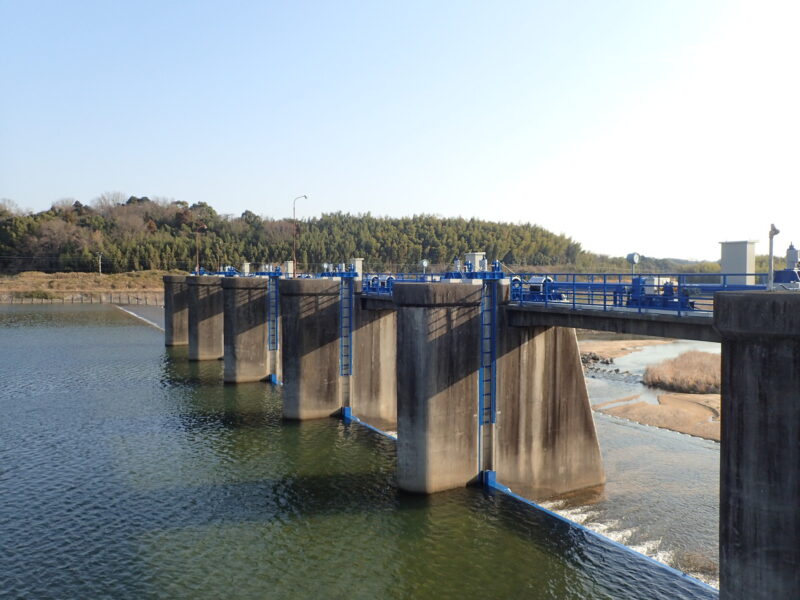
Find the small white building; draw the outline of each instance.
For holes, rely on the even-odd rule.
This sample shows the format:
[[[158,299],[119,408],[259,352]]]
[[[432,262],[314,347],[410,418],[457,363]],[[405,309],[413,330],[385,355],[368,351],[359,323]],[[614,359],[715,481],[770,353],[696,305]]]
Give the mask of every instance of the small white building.
[[[724,241],[719,243],[721,244],[721,274],[737,274],[737,276],[727,277],[726,282],[730,284],[734,284],[755,285],[755,247],[756,241]]]

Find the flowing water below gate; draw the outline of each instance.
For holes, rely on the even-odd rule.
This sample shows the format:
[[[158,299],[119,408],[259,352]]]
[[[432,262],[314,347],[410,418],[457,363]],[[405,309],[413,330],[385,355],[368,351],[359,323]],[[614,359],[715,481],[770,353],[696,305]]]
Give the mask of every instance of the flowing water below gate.
[[[668,565],[688,573],[706,583],[718,588],[719,467],[720,443],[593,412],[607,476],[607,483],[602,488],[541,502],[543,506],[555,512]],[[586,379],[591,403],[595,405],[633,397],[638,401],[657,403],[657,396],[665,392],[644,386],[640,381],[647,367],[691,350],[720,353],[720,343],[678,340],[668,344],[648,346],[615,360],[611,366],[595,368]],[[603,339],[603,335],[595,334],[591,339]]]
[[[164,350],[162,333],[115,308],[94,306],[0,306],[0,591],[14,598],[610,598],[713,598],[716,594],[501,494],[470,487],[425,497],[399,493],[394,482],[395,443],[362,427],[330,419],[299,423],[282,422],[280,390],[263,384],[221,385],[221,362],[188,363],[185,350]],[[715,451],[712,443],[596,415],[610,480],[601,496],[557,508],[620,538],[633,545],[660,542],[661,552],[685,538],[685,552],[670,550],[673,561],[716,561],[714,553],[692,558],[716,543],[702,541],[716,518],[713,476],[705,470]]]

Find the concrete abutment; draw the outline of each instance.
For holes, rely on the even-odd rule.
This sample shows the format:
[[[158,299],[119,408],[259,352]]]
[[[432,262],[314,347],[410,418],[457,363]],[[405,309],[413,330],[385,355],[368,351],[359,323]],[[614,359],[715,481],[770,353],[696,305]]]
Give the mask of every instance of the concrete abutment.
[[[797,597],[800,592],[800,368],[800,292],[722,292],[715,295],[714,324],[722,338],[722,417],[720,481],[720,599],[725,600],[760,600]]]

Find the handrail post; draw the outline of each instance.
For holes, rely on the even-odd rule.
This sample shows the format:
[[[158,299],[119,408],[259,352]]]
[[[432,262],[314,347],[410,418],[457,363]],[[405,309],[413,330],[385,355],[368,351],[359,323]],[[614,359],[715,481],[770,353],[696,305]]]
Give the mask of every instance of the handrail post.
[[[572,298],[573,310],[577,309],[576,308],[576,285],[575,287],[576,279],[576,274],[572,273]]]

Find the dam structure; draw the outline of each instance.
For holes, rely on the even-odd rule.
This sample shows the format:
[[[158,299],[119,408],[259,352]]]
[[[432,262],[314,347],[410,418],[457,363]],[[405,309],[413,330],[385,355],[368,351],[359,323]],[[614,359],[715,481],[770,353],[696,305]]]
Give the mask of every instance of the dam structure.
[[[562,283],[504,274],[497,263],[491,268],[458,270],[442,274],[363,274],[354,267],[288,279],[279,269],[245,277],[230,273],[165,277],[165,344],[187,344],[189,360],[225,360],[225,383],[266,380],[283,383],[283,418],[294,420],[338,417],[397,434],[397,487],[408,492],[430,494],[475,483],[528,497],[546,497],[603,484],[604,473],[574,327],[722,342],[723,386],[720,517],[720,598],[788,598],[800,589],[800,520],[796,506],[800,491],[800,388],[795,366],[800,356],[800,294],[716,283],[678,283],[668,294],[668,284],[622,280]]]

